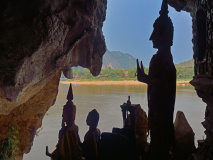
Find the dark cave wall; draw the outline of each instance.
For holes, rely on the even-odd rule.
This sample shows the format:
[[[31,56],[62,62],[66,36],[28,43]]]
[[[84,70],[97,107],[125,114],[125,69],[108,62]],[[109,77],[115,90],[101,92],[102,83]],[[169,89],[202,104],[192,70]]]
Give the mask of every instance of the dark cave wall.
[[[177,1],[169,0],[170,4],[179,11],[184,10],[190,12],[192,19],[192,28],[193,40],[192,38],[194,55],[193,54],[194,62],[194,73],[195,75],[190,83],[194,86],[198,96],[207,104],[205,113],[204,118],[205,119],[202,123],[203,127],[207,130],[205,130],[206,137],[204,143],[203,149],[198,153],[193,156],[198,160],[203,159],[212,159],[213,143],[213,85],[213,29],[213,0],[179,0]]]
[[[209,76],[209,77],[213,76],[213,50],[212,52],[213,46],[213,32],[212,34],[213,21],[212,14],[213,16],[212,4],[208,1],[203,1],[201,2],[197,1],[195,5],[195,11],[194,9],[192,13],[193,21],[193,39],[192,41],[194,45],[193,49],[194,53],[193,57],[195,61],[195,76]]]
[[[205,113],[204,117],[205,121],[201,123],[206,130],[205,131],[206,136],[203,147],[199,153],[193,155],[196,160],[205,159],[212,159],[213,157],[212,153],[213,149],[213,90],[213,1],[211,0],[168,0],[169,4],[173,7],[178,11],[184,10],[191,13],[192,19],[192,28],[193,40],[192,38],[194,55],[193,54],[194,62],[194,75],[193,79],[190,83],[194,86],[198,96],[207,104]]]
[[[213,129],[212,131],[213,125],[213,35],[212,31],[213,27],[213,3],[211,0],[208,0],[204,1],[196,1],[195,6],[195,8],[191,14],[193,18],[193,39],[192,41],[194,45],[193,49],[194,53],[193,57],[195,61],[194,62],[194,71],[195,75],[191,83],[195,88],[199,97],[207,104],[205,115],[205,120],[202,124],[206,130],[205,129],[206,139],[206,143],[213,144]]]

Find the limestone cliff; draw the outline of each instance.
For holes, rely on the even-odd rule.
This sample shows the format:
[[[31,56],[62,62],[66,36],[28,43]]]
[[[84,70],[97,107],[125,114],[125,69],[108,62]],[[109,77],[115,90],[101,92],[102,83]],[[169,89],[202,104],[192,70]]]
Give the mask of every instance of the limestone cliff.
[[[50,106],[52,106],[57,95],[58,84],[61,71],[67,72],[73,66],[79,65],[89,69],[93,75],[98,75],[101,69],[102,63],[102,57],[106,50],[104,37],[102,32],[102,28],[106,15],[106,10],[107,0],[29,0],[31,1],[23,0],[16,1],[12,0],[2,0],[0,7],[0,98],[0,141],[6,136],[9,126],[13,124],[18,124],[20,128],[19,141],[19,154],[28,153],[34,138],[37,129],[41,126],[43,117]]]
[[[28,153],[31,147],[36,131],[42,124],[42,120],[47,110],[54,104],[58,91],[58,87],[60,76],[59,72],[45,85],[46,86],[42,89],[35,95],[26,102],[22,104],[14,109],[13,109],[9,115],[1,115],[0,118],[0,124],[1,130],[0,139],[6,138],[8,130],[8,126],[14,126],[18,125],[20,127],[19,132],[18,138],[20,142],[19,145],[19,149],[18,154],[24,153]]]
[[[101,69],[102,63],[102,57],[105,52],[105,41],[102,32],[103,21],[105,20],[106,10],[106,0],[64,0],[60,1],[56,0],[51,1],[47,0],[42,1],[38,0],[27,1],[25,0],[16,1],[10,0],[2,0],[0,8],[0,64],[0,114],[9,114],[11,110],[27,101],[44,87],[52,78],[56,72],[78,65],[89,69],[93,75],[98,75]]]

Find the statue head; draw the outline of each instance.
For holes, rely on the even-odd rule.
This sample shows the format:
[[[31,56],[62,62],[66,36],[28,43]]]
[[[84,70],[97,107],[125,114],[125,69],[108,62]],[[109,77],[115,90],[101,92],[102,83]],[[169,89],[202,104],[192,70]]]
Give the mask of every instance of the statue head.
[[[66,122],[67,125],[71,124],[75,122],[76,111],[76,107],[73,103],[72,101],[68,101],[66,104],[65,106],[64,104],[63,112],[63,116],[62,114],[63,118],[63,121]]]
[[[89,113],[86,120],[88,126],[93,127],[97,127],[99,119],[99,113],[95,110],[97,109],[94,109],[90,112]]]
[[[153,43],[153,48],[162,48],[169,47],[173,45],[173,35],[174,29],[173,24],[170,18],[169,16],[168,18],[168,7],[167,0],[163,0],[163,1],[160,12],[159,13],[160,15],[156,20],[153,25],[154,30],[153,31],[150,37],[150,39]]]

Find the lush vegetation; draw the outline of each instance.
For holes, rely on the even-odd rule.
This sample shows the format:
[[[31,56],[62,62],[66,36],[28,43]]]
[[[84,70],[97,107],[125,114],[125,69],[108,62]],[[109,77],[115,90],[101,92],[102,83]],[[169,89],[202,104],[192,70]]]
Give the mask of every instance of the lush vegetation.
[[[192,79],[194,75],[194,68],[192,67],[176,67],[177,73],[177,79],[181,79],[179,80],[184,79]]]
[[[136,66],[135,68],[136,63],[136,59],[130,55],[128,54],[124,54],[118,51],[117,52],[113,51],[114,52],[107,51],[104,56],[103,61],[103,65],[102,70],[99,76],[95,77],[91,75],[90,71],[88,69],[84,69],[81,67],[74,67],[73,72],[74,80],[78,79],[79,80],[107,80],[111,81],[116,80],[114,81],[121,80],[136,80],[136,75],[135,77],[136,70]],[[192,59],[175,65],[176,66],[177,74],[177,80],[189,80],[193,78],[194,72],[194,60]],[[149,68],[145,68],[145,72],[147,73]],[[62,78],[66,78],[63,76],[62,74]],[[121,69],[116,69],[119,68]]]
[[[74,79],[85,80],[85,79],[88,80],[136,80],[136,76],[135,75],[136,71],[136,67],[131,69],[125,69],[127,70],[121,69],[113,69],[109,67],[106,67],[108,68],[102,70],[99,76],[95,77],[91,75],[90,71],[87,69],[82,69],[84,70],[79,69],[73,70],[73,73]],[[193,71],[193,67],[176,67],[177,73],[177,79],[180,80],[192,79],[194,73]],[[145,68],[145,72],[147,73],[148,72],[148,68]]]
[[[16,152],[18,148],[17,144],[19,143],[18,139],[17,139],[16,135],[19,133],[17,129],[19,128],[17,127],[12,126],[11,128],[10,126],[8,133],[8,137],[2,140],[0,147],[0,160],[15,160],[15,158],[13,156]]]

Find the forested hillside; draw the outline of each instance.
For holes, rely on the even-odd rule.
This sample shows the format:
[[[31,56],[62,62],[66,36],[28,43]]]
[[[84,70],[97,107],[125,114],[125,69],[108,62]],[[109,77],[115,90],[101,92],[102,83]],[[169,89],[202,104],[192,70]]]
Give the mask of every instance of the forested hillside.
[[[180,63],[175,65],[176,66],[177,74],[177,79],[192,79],[194,75],[194,62],[192,58],[191,60],[190,60],[183,62]]]
[[[83,69],[82,67],[78,67],[73,70],[73,75],[75,79],[88,79],[93,80],[97,79],[102,80],[113,80],[132,79],[136,79],[135,75],[136,71],[136,58],[133,57],[129,54],[125,54],[118,51],[113,51],[111,52],[107,50],[104,56],[103,61],[103,65],[102,70],[99,76],[95,77],[91,75],[90,71],[87,69]],[[176,66],[177,74],[177,79],[192,79],[194,74],[194,63],[193,59],[174,65]],[[145,71],[148,75],[148,68],[145,68]],[[64,79],[63,75],[62,76]]]
[[[90,71],[87,69],[82,69],[84,70],[78,69],[73,71],[74,78],[79,79],[88,79],[93,80],[97,79],[102,80],[123,80],[121,79],[131,80],[136,79],[135,75],[136,71],[136,67],[135,67],[131,69],[125,69],[121,68],[117,69],[113,69],[110,67],[108,67],[104,69],[103,68],[99,76],[95,77],[91,75]],[[177,79],[192,79],[194,74],[193,67],[193,63],[190,62],[193,60],[189,60],[189,61],[184,62],[176,65],[177,75]],[[145,68],[145,71],[148,75],[148,68]]]

